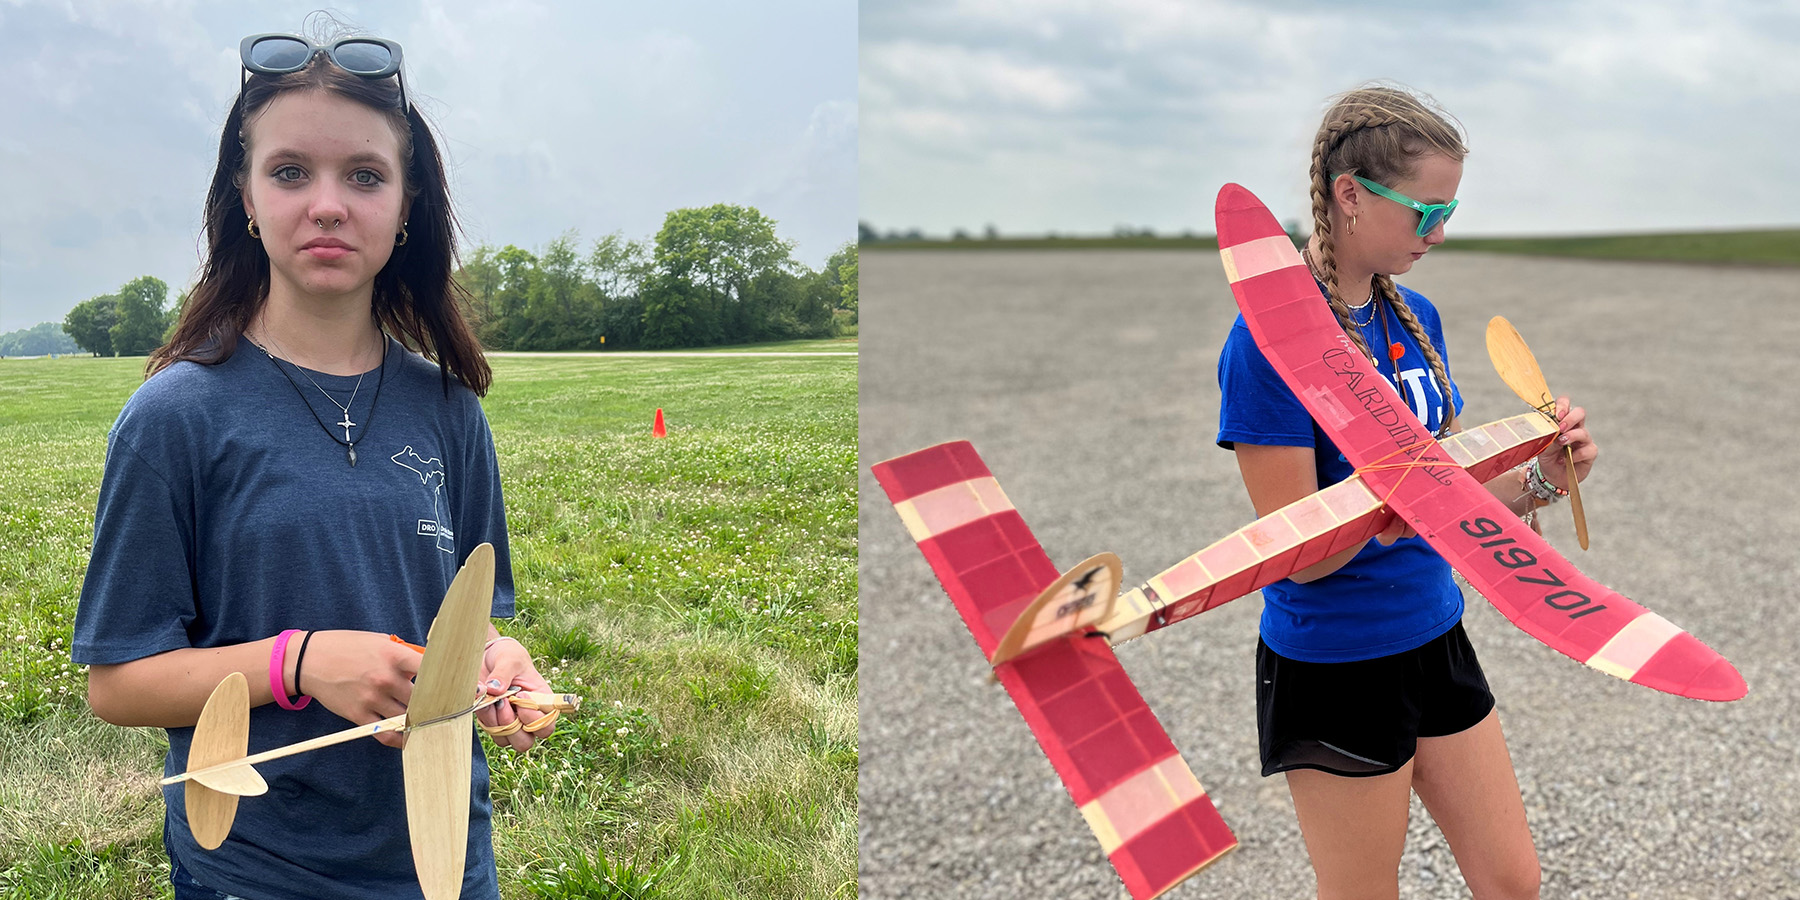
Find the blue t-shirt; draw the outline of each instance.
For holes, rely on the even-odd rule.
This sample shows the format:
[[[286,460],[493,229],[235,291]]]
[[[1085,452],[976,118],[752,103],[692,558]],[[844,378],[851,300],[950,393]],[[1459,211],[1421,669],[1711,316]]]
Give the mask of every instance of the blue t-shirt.
[[[1385,546],[1371,539],[1349,563],[1330,575],[1302,585],[1286,578],[1265,588],[1261,632],[1264,643],[1281,656],[1308,662],[1338,662],[1376,658],[1415,648],[1448,631],[1463,616],[1463,601],[1448,564],[1421,537],[1413,536]],[[1314,447],[1317,481],[1321,488],[1344,481],[1355,471],[1263,355],[1240,314],[1225,343],[1217,366],[1221,393],[1219,444],[1229,450],[1236,443]],[[1377,367],[1393,387],[1398,367],[1401,396],[1434,434],[1445,420],[1443,397],[1424,354],[1385,301],[1382,315],[1360,330],[1377,357]],[[1426,297],[1402,287],[1397,288],[1432,340],[1449,369],[1439,314]],[[1403,344],[1405,353],[1396,366],[1383,350],[1391,341]],[[1452,377],[1451,388],[1455,410],[1461,411],[1463,401]]]
[[[458,567],[476,545],[490,541],[496,549],[495,617],[513,615],[513,588],[498,467],[491,433],[476,397],[453,379],[446,398],[438,367],[389,340],[385,374],[367,372],[351,410],[358,465],[319,427],[345,415],[322,392],[348,404],[357,379],[309,372],[317,387],[284,361],[301,394],[260,349],[244,340],[230,359],[215,366],[178,362],[147,380],[128,400],[111,431],[96,515],[94,543],[74,627],[73,660],[87,664],[119,664],[174,649],[228,645],[266,639],[286,629],[352,629],[394,634],[420,645]],[[257,900],[420,897],[406,825],[401,753],[368,738],[258,765],[269,794],[241,800],[229,838],[214,852],[198,848],[186,823],[183,785],[164,787],[168,853],[207,887]],[[497,898],[486,760],[476,740],[464,898]],[[267,704],[250,711],[249,750],[254,753],[349,727],[346,722],[315,701],[299,712]],[[184,772],[193,728],[173,728],[164,774]]]

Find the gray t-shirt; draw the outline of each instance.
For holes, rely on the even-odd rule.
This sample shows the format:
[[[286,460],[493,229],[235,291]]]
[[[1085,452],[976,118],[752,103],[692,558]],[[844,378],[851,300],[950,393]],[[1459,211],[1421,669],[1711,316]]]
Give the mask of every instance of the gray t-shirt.
[[[242,340],[232,358],[215,366],[178,362],[146,381],[128,400],[110,433],[92,551],[74,627],[73,660],[85,664],[122,663],[174,649],[228,645],[265,639],[285,629],[374,631],[423,645],[433,615],[467,552],[484,541],[496,547],[495,617],[511,617],[514,598],[500,481],[492,436],[476,396],[452,379],[446,396],[438,367],[389,340],[384,370],[367,372],[349,412],[358,463],[351,468],[344,447],[320,429],[345,417],[320,390],[347,404],[358,379],[301,371]],[[255,900],[419,897],[405,817],[401,753],[369,738],[258,765],[270,793],[241,800],[229,838],[217,851],[200,850],[187,827],[182,785],[166,787],[168,853],[206,886]],[[475,746],[465,898],[498,898],[491,838],[488,768],[478,738]],[[299,712],[264,704],[250,713],[251,753],[340,730],[349,724],[315,701]],[[183,772],[193,729],[170,728],[165,774]]]

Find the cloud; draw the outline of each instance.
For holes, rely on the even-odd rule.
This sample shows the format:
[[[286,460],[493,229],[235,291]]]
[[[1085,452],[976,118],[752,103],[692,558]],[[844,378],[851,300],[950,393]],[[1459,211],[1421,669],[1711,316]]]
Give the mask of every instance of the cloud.
[[[472,241],[539,247],[571,228],[591,239],[617,230],[636,240],[652,238],[670,209],[716,203],[757,203],[777,219],[801,261],[815,266],[855,233],[855,8],[839,0],[778,0],[750,7],[674,1],[658,5],[432,0],[378,4],[341,0],[341,20],[361,31],[395,39],[405,47],[407,91],[439,133],[458,211]],[[0,167],[0,193],[8,213],[0,222],[0,333],[62,317],[75,303],[151,273],[180,289],[196,270],[200,215],[222,124],[239,84],[238,40],[250,33],[299,30],[318,0],[247,4],[212,0],[0,0]]]
[[[1568,4],[1262,3],[1173,0],[940,0],[921,4],[864,4],[862,216],[879,227],[920,227],[939,232],[996,221],[1006,231],[1104,231],[1119,223],[1210,230],[1210,194],[1225,180],[1252,184],[1285,216],[1306,214],[1305,173],[1309,141],[1328,97],[1370,79],[1392,78],[1434,95],[1467,126],[1473,152],[1464,179],[1466,233],[1703,228],[1795,222],[1800,189],[1779,160],[1800,135],[1800,9],[1762,6],[1706,17],[1677,2]]]

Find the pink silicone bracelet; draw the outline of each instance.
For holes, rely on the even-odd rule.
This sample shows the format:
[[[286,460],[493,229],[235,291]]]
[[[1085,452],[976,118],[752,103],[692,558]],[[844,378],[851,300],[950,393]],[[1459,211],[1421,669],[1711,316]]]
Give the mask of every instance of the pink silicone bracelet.
[[[304,708],[310,703],[311,697],[302,696],[298,703],[291,702],[287,696],[284,676],[285,662],[285,651],[289,641],[293,635],[299,633],[298,629],[283,630],[277,637],[271,653],[269,669],[269,683],[276,702],[281,708],[296,711]]]

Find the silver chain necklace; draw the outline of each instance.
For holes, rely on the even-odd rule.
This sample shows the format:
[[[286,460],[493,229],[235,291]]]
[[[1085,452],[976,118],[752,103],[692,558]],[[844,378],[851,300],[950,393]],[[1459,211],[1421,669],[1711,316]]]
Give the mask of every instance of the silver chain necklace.
[[[1345,303],[1346,308],[1351,314],[1350,319],[1357,327],[1362,328],[1372,325],[1375,320],[1377,311],[1371,311],[1368,321],[1356,321],[1356,314],[1370,307],[1376,301],[1376,292],[1373,284],[1371,284],[1369,295],[1362,304],[1352,305]],[[1310,255],[1310,248],[1302,248],[1301,254],[1310,274],[1318,281],[1323,283],[1324,279],[1320,278]]]
[[[349,417],[349,408],[353,404],[363,378],[366,372],[359,375],[351,397],[348,403],[339,403],[310,376],[305,369],[292,361],[291,356],[275,342],[271,334],[266,331],[266,321],[258,330],[260,335],[277,350],[282,351],[282,357],[286,359],[329,401],[343,412],[344,420],[335,424],[345,429],[345,441],[348,442],[350,437],[350,429],[356,425]]]
[[[342,442],[346,446],[349,465],[355,468],[357,460],[354,442],[350,440],[350,429],[358,425],[350,420],[349,409],[353,405],[363,379],[367,372],[360,374],[348,403],[339,403],[307,373],[306,369],[289,359],[289,363],[305,377],[326,399],[343,412],[343,420],[334,424],[345,429],[345,436]],[[285,350],[279,346],[267,330],[265,321],[257,330],[259,336],[276,350],[281,352],[284,359],[289,356]],[[259,346],[270,360],[281,371],[275,356],[265,348]],[[383,370],[387,355],[383,352]]]

